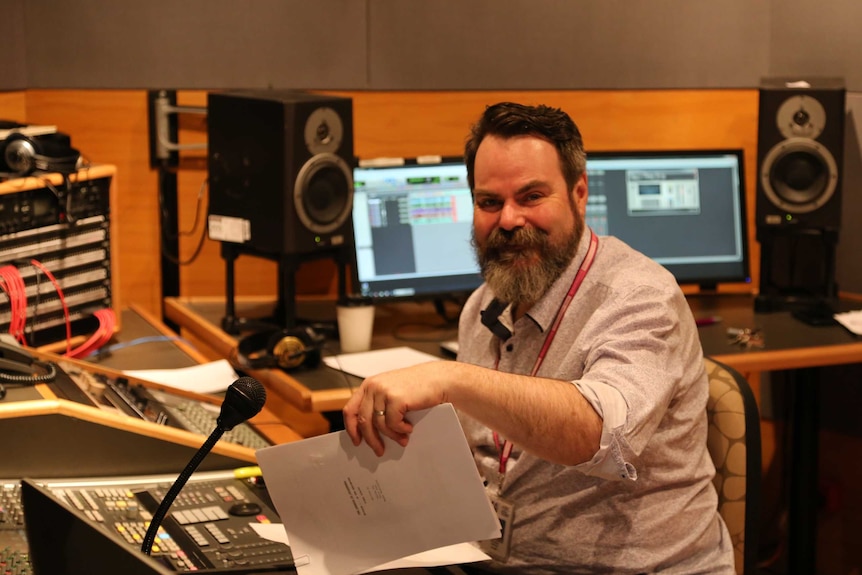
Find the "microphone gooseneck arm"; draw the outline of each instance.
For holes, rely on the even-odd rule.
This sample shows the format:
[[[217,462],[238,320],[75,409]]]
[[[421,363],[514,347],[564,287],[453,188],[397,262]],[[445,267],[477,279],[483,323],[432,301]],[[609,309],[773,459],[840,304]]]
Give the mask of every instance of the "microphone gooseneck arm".
[[[211,434],[180,474],[159,505],[151,520],[143,541],[141,549],[145,554],[150,555],[158,530],[170,507],[195,470],[225,432],[223,428],[217,427]]]
[[[265,388],[256,380],[250,377],[242,377],[229,386],[225,395],[215,429],[180,474],[159,505],[150,522],[140,550],[149,556],[159,528],[171,505],[190,477],[225,432],[259,413],[265,404],[266,396]]]

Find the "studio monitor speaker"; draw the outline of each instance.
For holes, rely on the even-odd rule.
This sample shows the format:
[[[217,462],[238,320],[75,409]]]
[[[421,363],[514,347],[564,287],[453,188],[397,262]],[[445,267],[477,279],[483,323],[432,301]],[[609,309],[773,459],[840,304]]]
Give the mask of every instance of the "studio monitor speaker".
[[[238,244],[246,251],[262,256],[304,255],[324,252],[352,241],[352,210],[353,192],[352,169],[354,162],[352,114],[352,99],[343,97],[318,95],[295,91],[258,90],[208,94],[208,166],[209,188],[208,232],[211,239]]]
[[[758,240],[774,232],[782,233],[795,229],[817,229],[837,232],[840,225],[841,190],[845,113],[845,89],[843,80],[836,78],[822,78],[805,81],[792,81],[783,78],[763,79],[759,93],[758,162],[756,218]]]

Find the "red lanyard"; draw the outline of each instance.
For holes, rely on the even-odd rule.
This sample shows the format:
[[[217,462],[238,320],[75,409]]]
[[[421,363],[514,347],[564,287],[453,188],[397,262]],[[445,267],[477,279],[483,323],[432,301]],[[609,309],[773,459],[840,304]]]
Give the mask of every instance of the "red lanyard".
[[[593,262],[598,248],[598,236],[591,231],[590,243],[587,253],[570,287],[562,301],[531,371],[531,376],[536,376],[554,339],[560,324],[571,302],[574,298]],[[499,474],[505,474],[507,465],[513,446],[509,440],[504,440],[501,447],[498,433],[494,430],[493,435],[494,443],[500,453],[499,460]],[[495,365],[495,370],[499,367],[499,352]]]

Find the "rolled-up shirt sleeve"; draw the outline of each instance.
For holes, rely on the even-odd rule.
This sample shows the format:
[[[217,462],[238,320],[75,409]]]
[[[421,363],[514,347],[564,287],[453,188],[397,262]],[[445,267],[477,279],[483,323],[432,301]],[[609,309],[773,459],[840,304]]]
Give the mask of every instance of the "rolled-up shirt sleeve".
[[[574,382],[574,384],[603,420],[603,425],[599,449],[589,461],[573,466],[578,470],[587,475],[613,480],[637,480],[637,470],[630,460],[632,452],[623,434],[626,421],[628,406],[622,395],[616,388],[600,382],[583,380]]]

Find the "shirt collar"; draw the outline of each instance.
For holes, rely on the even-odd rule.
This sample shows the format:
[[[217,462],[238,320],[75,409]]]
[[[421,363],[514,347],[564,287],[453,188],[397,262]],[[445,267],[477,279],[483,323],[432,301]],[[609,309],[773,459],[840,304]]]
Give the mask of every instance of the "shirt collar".
[[[566,269],[557,279],[545,294],[525,315],[531,318],[540,328],[544,332],[548,330],[555,318],[560,306],[588,252],[593,231],[587,225],[580,239],[575,255]]]

